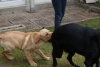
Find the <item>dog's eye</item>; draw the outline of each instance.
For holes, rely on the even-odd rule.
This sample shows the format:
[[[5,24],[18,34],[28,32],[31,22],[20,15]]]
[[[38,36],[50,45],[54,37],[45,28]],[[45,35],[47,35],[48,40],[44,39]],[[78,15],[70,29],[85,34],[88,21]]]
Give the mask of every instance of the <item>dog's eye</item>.
[[[42,37],[46,37],[48,35],[47,31],[46,34]]]

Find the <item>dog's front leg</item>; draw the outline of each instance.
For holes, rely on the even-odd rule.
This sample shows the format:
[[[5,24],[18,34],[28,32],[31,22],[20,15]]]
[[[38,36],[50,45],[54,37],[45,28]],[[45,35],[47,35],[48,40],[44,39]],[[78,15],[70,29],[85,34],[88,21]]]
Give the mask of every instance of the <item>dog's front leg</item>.
[[[37,48],[36,53],[42,57],[43,58],[47,60],[50,60],[50,57],[47,57],[39,48],[38,50]]]
[[[57,61],[55,55],[54,57],[54,52],[52,52],[53,63],[53,67],[57,67]]]
[[[29,62],[31,66],[37,66],[37,65],[32,59],[32,57],[29,51],[25,50],[24,51],[24,52],[28,61]]]

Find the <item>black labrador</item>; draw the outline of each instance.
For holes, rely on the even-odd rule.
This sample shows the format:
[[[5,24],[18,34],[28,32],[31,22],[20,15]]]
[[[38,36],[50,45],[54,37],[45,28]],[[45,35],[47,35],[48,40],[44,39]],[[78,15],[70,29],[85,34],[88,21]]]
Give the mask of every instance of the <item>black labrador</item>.
[[[100,30],[98,30],[92,29],[88,27],[84,27],[77,24],[71,23],[72,24],[67,24],[60,27],[55,30],[54,31],[52,35],[51,40],[53,48],[52,54],[53,60],[53,66],[57,66],[57,62],[56,58],[61,58],[62,56],[63,51],[68,52],[66,53],[70,53],[69,54],[67,58],[71,65],[75,67],[80,67],[74,63],[73,64],[72,58],[76,52],[77,53],[83,55],[85,58],[85,62],[84,62],[86,66],[87,67],[93,67],[93,66],[96,62],[96,67],[99,67],[99,63],[100,51]]]

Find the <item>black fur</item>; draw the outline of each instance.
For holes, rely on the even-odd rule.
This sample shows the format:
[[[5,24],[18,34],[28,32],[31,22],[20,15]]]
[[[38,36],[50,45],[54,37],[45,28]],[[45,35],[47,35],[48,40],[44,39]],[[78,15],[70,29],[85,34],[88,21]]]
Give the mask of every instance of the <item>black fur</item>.
[[[86,66],[87,67],[93,67],[93,66],[96,62],[96,67],[99,67],[99,63],[100,51],[100,30],[95,30],[88,27],[84,27],[77,24],[71,23],[72,24],[67,24],[60,27],[53,32],[51,39],[52,44],[53,48],[52,54],[53,60],[53,66],[57,66],[57,63],[56,58],[61,58],[62,56],[63,51],[68,52],[66,53],[70,53],[69,54],[67,58],[71,65],[75,66],[73,67],[78,67],[77,65],[73,63],[72,58],[73,57],[75,53],[77,53],[84,56],[85,58],[85,62],[84,62]]]

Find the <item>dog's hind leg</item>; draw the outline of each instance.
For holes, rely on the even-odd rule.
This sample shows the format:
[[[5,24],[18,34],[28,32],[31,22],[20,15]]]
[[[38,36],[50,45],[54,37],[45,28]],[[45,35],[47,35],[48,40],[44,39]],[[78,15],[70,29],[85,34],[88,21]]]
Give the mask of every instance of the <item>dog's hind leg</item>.
[[[84,62],[86,66],[86,67],[93,67],[94,64],[95,64],[95,62],[96,62],[96,67],[99,67],[99,62],[98,59],[100,58],[98,57],[98,59],[97,58],[91,57],[91,56],[87,58],[86,58],[85,62]],[[96,62],[97,61],[97,62]]]
[[[93,64],[91,60],[86,59],[84,63],[85,63],[86,67],[93,67]]]
[[[96,67],[99,67],[99,58],[98,61],[96,63]]]
[[[3,51],[3,55],[8,59],[12,61],[14,59],[11,55],[10,57],[10,53],[9,55],[10,51]]]
[[[72,60],[73,55],[74,57],[75,52],[69,52],[69,54],[67,58],[71,65],[75,67],[79,67],[79,66],[75,64]]]
[[[86,66],[87,67],[93,67],[93,66],[96,62],[96,67],[99,67],[99,54],[98,56],[99,52],[99,51],[92,50],[94,51],[90,53],[87,53],[86,57],[85,55],[85,62],[84,62]]]

